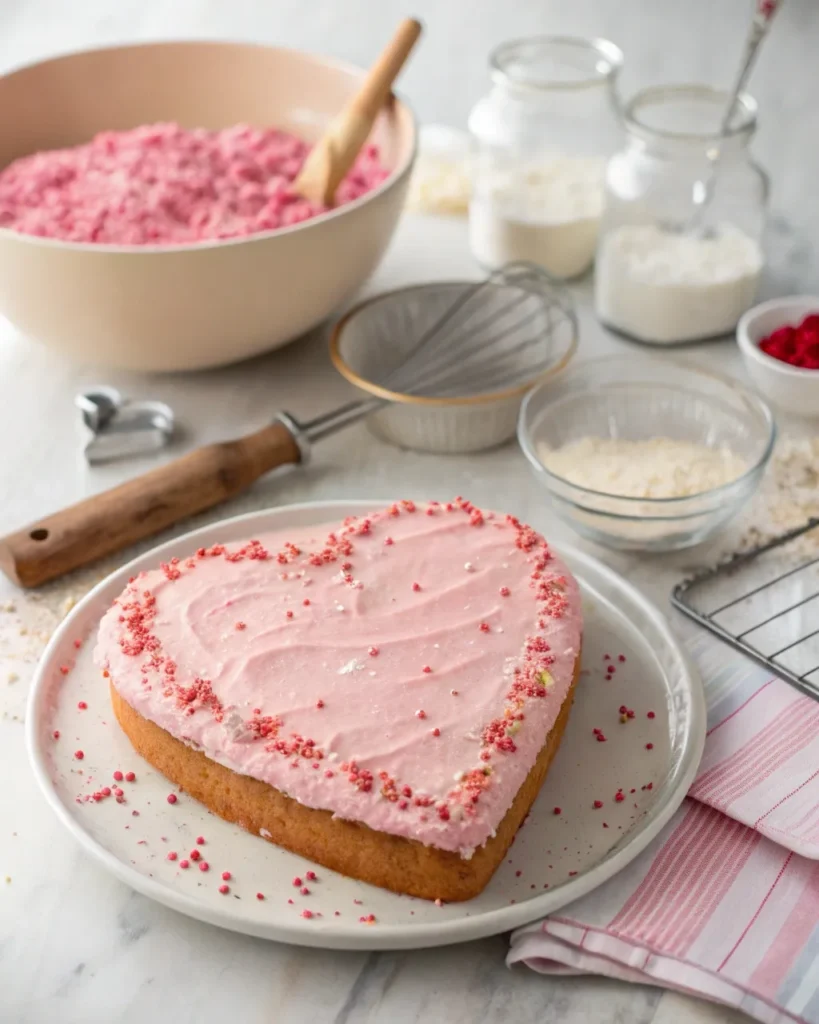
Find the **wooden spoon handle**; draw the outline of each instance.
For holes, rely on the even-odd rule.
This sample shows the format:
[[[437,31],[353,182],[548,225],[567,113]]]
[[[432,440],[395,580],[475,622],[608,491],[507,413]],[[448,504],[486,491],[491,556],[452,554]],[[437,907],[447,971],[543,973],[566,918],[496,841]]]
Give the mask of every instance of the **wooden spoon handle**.
[[[295,438],[283,423],[276,422],[244,438],[205,446],[137,478],[71,506],[0,540],[0,568],[18,585],[32,588],[152,535],[188,517],[234,497],[268,471],[282,465],[299,462],[301,457]]]
[[[370,69],[360,88],[345,109],[345,113],[355,110],[360,116],[370,119],[370,127],[387,100],[394,82],[421,34],[422,26],[416,19],[406,18],[400,23],[393,36]]]
[[[310,153],[294,184],[294,190],[311,201],[325,205],[332,205],[337,188],[350,169],[371,131],[375,120],[390,94],[391,87],[423,30],[416,19],[403,19],[392,38],[368,72],[360,88],[342,110]]]

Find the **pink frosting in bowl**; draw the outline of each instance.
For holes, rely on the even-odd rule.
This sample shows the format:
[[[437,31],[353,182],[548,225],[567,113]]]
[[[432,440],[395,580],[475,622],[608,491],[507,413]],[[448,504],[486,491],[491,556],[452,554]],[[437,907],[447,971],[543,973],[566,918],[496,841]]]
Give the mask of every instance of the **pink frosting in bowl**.
[[[459,498],[450,504],[400,502],[371,515],[294,534],[272,534],[227,548],[219,544],[136,577],[103,618],[94,658],[124,699],[142,715],[231,770],[265,781],[303,804],[468,857],[494,833],[538,755],[569,691],[581,645],[582,619],[577,583],[537,533],[510,517],[484,512]]]
[[[0,226],[25,234],[79,243],[126,245],[177,245],[245,236],[292,226],[327,212],[327,208],[300,197],[291,187],[311,147],[301,139],[285,131],[240,125],[218,130],[186,129],[175,123],[161,123],[120,131],[102,132],[83,145],[34,153],[16,160],[0,172]],[[339,187],[336,199],[338,206],[357,199],[384,181],[389,173],[380,163],[376,146],[366,146]]]

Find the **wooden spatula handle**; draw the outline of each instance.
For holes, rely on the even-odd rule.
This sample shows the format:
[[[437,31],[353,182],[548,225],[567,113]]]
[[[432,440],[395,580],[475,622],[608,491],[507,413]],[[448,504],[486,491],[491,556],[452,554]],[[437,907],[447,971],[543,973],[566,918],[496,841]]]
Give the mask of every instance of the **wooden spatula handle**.
[[[359,114],[368,119],[371,125],[386,101],[395,80],[420,36],[422,29],[420,22],[414,19],[407,18],[400,23],[393,36],[370,69],[362,85],[350,102],[348,109],[355,109]]]
[[[300,450],[291,432],[279,421],[239,440],[208,445],[121,485],[51,515],[0,540],[0,567],[14,582],[23,587],[34,587],[146,538],[186,518],[234,497],[271,469],[300,461]]]
[[[318,203],[332,206],[337,188],[354,163],[373,127],[374,121],[387,99],[394,81],[423,30],[416,19],[404,19],[389,42],[370,69],[358,90],[332,122],[310,153],[294,183],[294,190],[307,199]]]

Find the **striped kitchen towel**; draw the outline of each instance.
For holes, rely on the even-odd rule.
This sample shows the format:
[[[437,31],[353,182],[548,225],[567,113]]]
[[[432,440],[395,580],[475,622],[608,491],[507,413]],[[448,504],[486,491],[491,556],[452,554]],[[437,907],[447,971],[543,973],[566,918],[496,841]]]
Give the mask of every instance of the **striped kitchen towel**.
[[[508,963],[523,962],[544,974],[593,973],[677,989],[740,1009],[766,1024],[819,1024],[819,797],[819,705],[743,657],[736,657],[707,633],[689,635],[689,647],[704,680],[708,711],[708,736],[700,770],[687,799],[667,827],[639,857],[608,883],[550,917],[513,933]]]
[[[704,680],[708,714],[708,730],[705,750],[697,777],[688,795],[717,809],[802,856],[819,860],[819,701],[804,695],[743,656],[736,656],[710,634],[699,631],[688,639],[688,646]]]
[[[670,823],[647,849],[611,881],[541,922],[513,932],[507,963],[523,962],[538,972],[553,974],[593,973],[680,990],[740,1009],[765,1024],[819,1024],[819,865],[771,842],[763,836],[707,806],[687,799]]]

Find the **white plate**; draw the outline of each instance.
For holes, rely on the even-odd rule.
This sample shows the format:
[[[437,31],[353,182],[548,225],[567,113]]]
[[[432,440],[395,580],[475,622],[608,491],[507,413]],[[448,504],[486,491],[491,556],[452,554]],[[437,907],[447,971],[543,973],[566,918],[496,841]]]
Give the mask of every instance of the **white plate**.
[[[182,793],[174,806],[165,800],[173,787],[135,753],[113,718],[104,682],[91,662],[97,621],[131,576],[175,555],[184,556],[200,545],[238,540],[264,531],[335,520],[385,504],[347,501],[296,505],[242,516],[196,530],[134,560],[99,584],[64,620],[45,651],[34,680],[27,719],[29,753],[37,779],[52,807],[78,841],[117,877],[140,892],[194,918],[251,935],[308,946],[355,949],[388,949],[424,947],[474,939],[512,929],[556,910],[606,881],[637,855],[671,817],[693,779],[704,745],[705,710],[701,684],[660,612],[617,574],[567,545],[560,549],[582,586],[586,618],[582,675],[566,735],[540,796],[507,857],[485,891],[471,902],[441,906],[383,891],[319,867],[309,895],[302,896],[291,880],[315,866],[223,821]],[[120,783],[127,801],[76,802],[78,797],[113,785],[113,770],[136,771],[137,781]],[[211,867],[207,873],[166,860],[169,850],[186,857],[200,834],[207,840],[199,850]],[[621,703],[635,710],[635,717],[622,724],[617,710]],[[232,872],[227,896],[218,892],[224,870]],[[614,660],[614,676],[605,680],[606,654]],[[376,924],[364,925],[359,918],[374,913]],[[603,729],[607,742],[596,741],[595,728]],[[627,797],[618,803],[613,798],[621,786]]]

